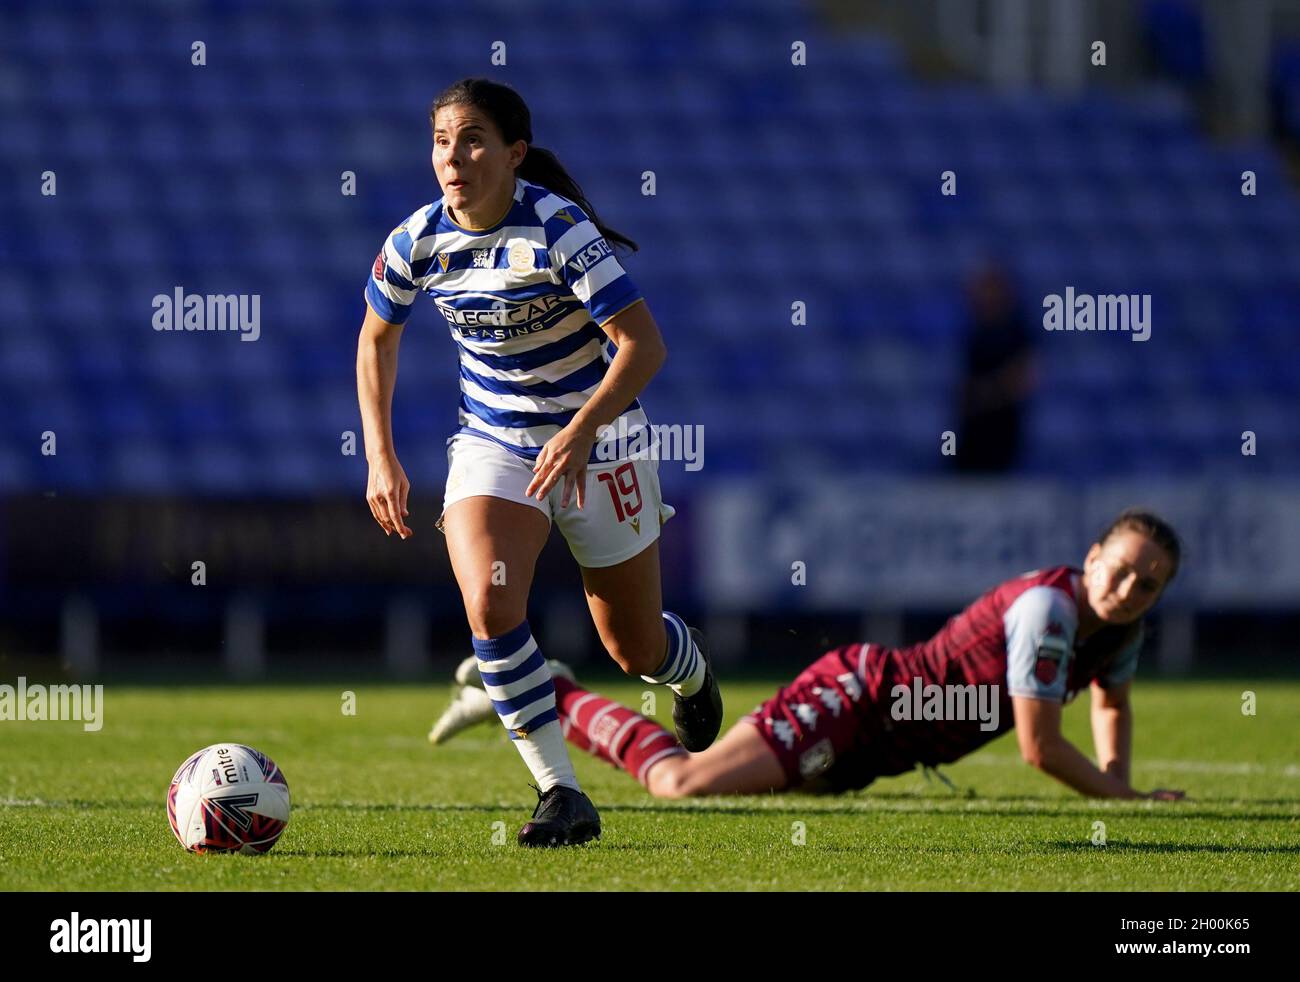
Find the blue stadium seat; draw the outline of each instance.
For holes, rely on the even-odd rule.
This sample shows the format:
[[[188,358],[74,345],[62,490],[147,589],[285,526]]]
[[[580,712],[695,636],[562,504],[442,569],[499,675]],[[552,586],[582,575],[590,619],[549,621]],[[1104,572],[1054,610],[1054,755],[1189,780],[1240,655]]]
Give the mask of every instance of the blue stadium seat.
[[[0,387],[15,407],[0,425],[0,488],[99,487],[122,490],[293,493],[328,487],[356,491],[360,463],[336,452],[340,431],[359,427],[352,372],[362,279],[384,233],[437,190],[427,167],[426,103],[449,79],[480,70],[492,39],[509,39],[508,79],[530,99],[539,143],[559,151],[609,220],[645,245],[628,263],[662,325],[672,358],[646,401],[657,419],[708,422],[709,476],[858,461],[870,472],[936,473],[935,432],[950,426],[966,320],[963,279],[985,255],[1001,255],[1019,277],[1032,324],[1044,294],[1065,289],[1152,292],[1158,316],[1150,346],[1112,337],[1039,336],[1045,381],[1033,408],[1025,468],[1070,477],[1207,470],[1242,415],[1256,420],[1285,473],[1300,473],[1300,450],[1269,406],[1300,397],[1300,373],[1291,367],[1300,265],[1300,206],[1275,147],[1259,141],[1218,148],[1203,135],[1187,96],[1162,83],[1120,98],[1098,90],[1071,97],[911,79],[895,42],[826,26],[806,4],[753,0],[742,19],[726,0],[630,0],[598,22],[575,0],[553,4],[533,31],[517,31],[511,2],[480,3],[474,24],[452,23],[434,37],[409,27],[428,15],[418,0],[399,0],[379,19],[369,3],[344,0],[308,20],[249,0],[229,0],[220,19],[184,7],[156,20],[149,7],[104,13],[74,4],[82,29],[69,32],[66,12],[34,7],[5,46],[6,68],[29,98],[5,118],[5,154],[16,174],[58,170],[59,195],[38,197],[34,177],[0,187],[0,287],[13,323],[43,325],[0,337]],[[456,401],[454,355],[439,316],[424,302],[408,327],[395,419],[408,466],[441,474]],[[187,290],[260,294],[263,339],[153,332],[151,298],[182,284]],[[1185,80],[1203,71],[1203,28],[1191,2],[1158,0],[1140,10],[1160,70]],[[1283,121],[1300,131],[1300,60],[1287,45],[1276,56],[1272,83]],[[29,457],[31,429],[52,427],[100,453],[47,462]],[[190,67],[186,53],[196,37],[208,40],[208,66]],[[790,406],[841,408],[814,427]],[[355,169],[362,193],[338,195],[338,173]],[[791,39],[808,42],[808,67],[789,65]],[[959,195],[939,195],[939,172],[957,170]],[[1240,173],[1256,171],[1260,194],[1240,196]],[[56,289],[22,270],[65,270]],[[640,194],[644,169],[656,171],[657,195]],[[806,303],[807,325],[790,325],[792,301]],[[551,71],[558,51],[575,70]]]

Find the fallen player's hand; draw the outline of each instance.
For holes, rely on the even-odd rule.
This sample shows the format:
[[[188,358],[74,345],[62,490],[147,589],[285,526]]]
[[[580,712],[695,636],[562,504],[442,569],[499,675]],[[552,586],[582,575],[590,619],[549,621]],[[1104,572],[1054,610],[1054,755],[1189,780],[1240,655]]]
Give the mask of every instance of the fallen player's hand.
[[[1146,799],[1161,801],[1176,801],[1183,800],[1185,796],[1185,792],[1181,790],[1160,789],[1156,789],[1144,795]]]

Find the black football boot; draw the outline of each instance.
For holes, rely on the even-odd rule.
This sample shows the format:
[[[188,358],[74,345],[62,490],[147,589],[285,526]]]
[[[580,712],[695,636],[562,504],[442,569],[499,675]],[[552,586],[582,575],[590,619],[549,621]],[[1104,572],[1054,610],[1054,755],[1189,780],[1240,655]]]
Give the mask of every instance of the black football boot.
[[[707,651],[703,634],[697,628],[689,628],[689,634],[705,663],[706,671],[703,684],[698,692],[688,698],[676,694],[673,710],[673,718],[678,739],[689,752],[696,753],[704,750],[712,744],[720,731],[723,718],[723,702]]]
[[[520,846],[537,847],[549,847],[581,844],[600,837],[601,829],[599,816],[591,801],[584,793],[563,785],[557,785],[546,792],[539,792],[539,800],[532,817],[520,830],[517,837]]]

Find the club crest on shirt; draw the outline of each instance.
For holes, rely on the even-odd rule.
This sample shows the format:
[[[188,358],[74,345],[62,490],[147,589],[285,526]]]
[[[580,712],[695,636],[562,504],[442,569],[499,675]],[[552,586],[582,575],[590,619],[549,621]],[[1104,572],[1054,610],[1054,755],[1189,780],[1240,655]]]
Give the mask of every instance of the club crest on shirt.
[[[510,244],[508,251],[508,258],[509,266],[512,272],[521,273],[528,272],[534,268],[535,257],[533,247],[529,242],[522,240],[516,240]]]
[[[1049,626],[1037,649],[1034,670],[1035,678],[1046,686],[1057,682],[1061,667],[1069,657],[1069,647],[1058,624],[1054,624]],[[1052,632],[1052,627],[1057,627],[1057,634]]]

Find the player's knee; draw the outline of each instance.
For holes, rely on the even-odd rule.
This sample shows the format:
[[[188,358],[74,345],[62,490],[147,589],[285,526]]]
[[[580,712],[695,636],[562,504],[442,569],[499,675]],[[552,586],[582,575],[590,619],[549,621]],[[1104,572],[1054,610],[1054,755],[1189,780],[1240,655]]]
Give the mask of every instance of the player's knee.
[[[470,628],[475,637],[484,639],[498,637],[514,629],[524,620],[524,613],[515,602],[505,595],[501,587],[488,585],[465,593],[464,598],[466,613]]]
[[[652,772],[649,789],[654,797],[669,799],[677,799],[704,795],[712,793],[709,780],[697,772],[687,764],[671,768],[661,768],[656,772]]]
[[[675,799],[684,797],[682,790],[682,782],[678,775],[675,771],[666,771],[666,769],[659,769],[666,772],[652,774],[647,786],[653,797],[665,799]]]

